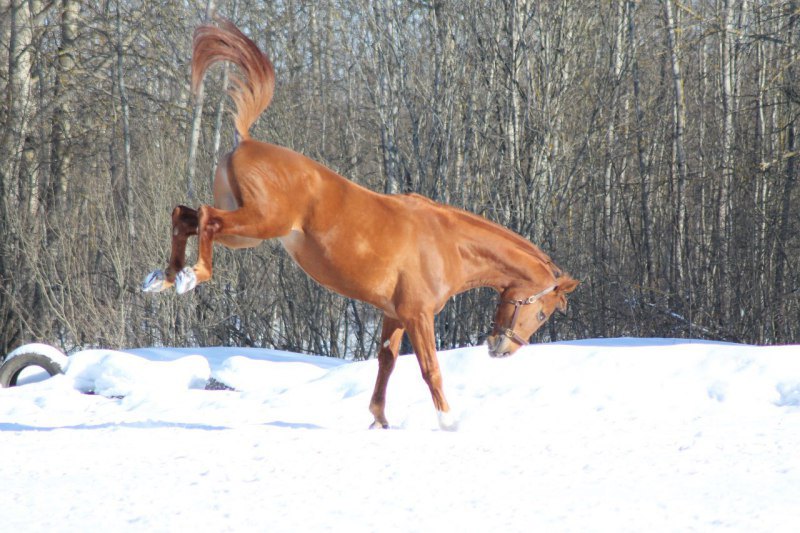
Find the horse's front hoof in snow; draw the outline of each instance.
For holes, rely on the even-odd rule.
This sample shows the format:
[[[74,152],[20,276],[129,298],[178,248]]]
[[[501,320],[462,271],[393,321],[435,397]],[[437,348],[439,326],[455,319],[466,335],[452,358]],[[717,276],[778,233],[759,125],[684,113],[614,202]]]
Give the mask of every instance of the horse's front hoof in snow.
[[[193,269],[186,267],[177,274],[175,281],[175,286],[177,294],[183,294],[193,289],[197,284],[197,277]]]
[[[159,292],[164,290],[168,287],[166,283],[166,277],[163,270],[154,270],[146,276],[142,284],[141,289],[144,292]]]
[[[438,420],[440,428],[445,431],[458,431],[458,420],[453,416],[451,412],[437,411],[438,416]]]
[[[370,430],[379,429],[389,429],[390,427],[388,423],[389,422],[381,422],[377,420],[375,420],[369,427]]]

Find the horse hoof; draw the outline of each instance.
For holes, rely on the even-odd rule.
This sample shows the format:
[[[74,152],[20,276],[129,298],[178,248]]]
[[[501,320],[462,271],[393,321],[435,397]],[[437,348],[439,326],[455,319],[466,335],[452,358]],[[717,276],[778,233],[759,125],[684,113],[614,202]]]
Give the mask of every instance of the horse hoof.
[[[144,292],[158,292],[162,291],[166,288],[165,283],[165,274],[163,270],[154,270],[146,276],[142,284],[141,289]]]
[[[197,279],[196,275],[192,269],[188,267],[186,267],[177,274],[175,281],[175,289],[178,294],[183,294],[193,289],[197,284]]]
[[[389,426],[388,422],[380,422],[376,419],[369,427],[370,430],[379,429],[389,429],[390,426]]]
[[[439,424],[440,428],[445,431],[458,431],[458,420],[453,416],[451,412],[437,411]]]

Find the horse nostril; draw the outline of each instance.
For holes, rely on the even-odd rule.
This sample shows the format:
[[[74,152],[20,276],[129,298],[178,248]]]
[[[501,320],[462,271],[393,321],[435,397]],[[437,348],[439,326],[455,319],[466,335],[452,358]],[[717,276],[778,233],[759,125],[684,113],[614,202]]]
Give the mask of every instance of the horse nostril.
[[[501,351],[501,347],[503,343],[503,339],[497,336],[487,337],[487,343],[489,355],[493,358],[497,358],[504,357],[508,355],[508,351]]]
[[[486,343],[488,350],[489,354],[493,356],[495,352],[496,345],[495,338],[493,337],[489,337],[486,339]]]

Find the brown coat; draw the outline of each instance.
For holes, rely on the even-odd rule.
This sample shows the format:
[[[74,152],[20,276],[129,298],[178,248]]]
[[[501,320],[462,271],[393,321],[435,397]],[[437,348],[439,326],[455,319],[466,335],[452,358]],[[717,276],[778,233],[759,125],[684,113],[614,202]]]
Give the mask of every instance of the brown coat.
[[[196,88],[208,67],[216,61],[229,60],[238,66],[245,77],[233,79],[237,87],[231,93],[237,107],[235,122],[241,143],[219,163],[214,182],[215,205],[192,209],[178,205],[173,213],[173,243],[170,263],[164,274],[154,273],[145,281],[145,290],[162,290],[174,284],[180,293],[210,279],[212,272],[212,246],[214,241],[233,248],[253,247],[265,239],[277,238],[303,270],[324,286],[347,297],[367,302],[383,311],[379,372],[370,408],[376,427],[389,427],[384,413],[386,386],[396,358],[403,332],[408,333],[443,426],[451,430],[455,423],[447,418],[449,407],[443,393],[434,340],[433,318],[453,295],[475,287],[489,286],[501,293],[493,331],[488,340],[491,355],[511,355],[557,308],[566,309],[566,295],[579,283],[559,270],[545,253],[524,238],[482,217],[414,195],[383,195],[361,187],[320,164],[286,148],[253,140],[249,136],[250,126],[271,101],[275,78],[270,60],[230,22],[220,20],[220,27],[202,26],[195,33],[192,80]],[[199,237],[198,262],[191,268],[184,267],[186,239],[193,234]]]

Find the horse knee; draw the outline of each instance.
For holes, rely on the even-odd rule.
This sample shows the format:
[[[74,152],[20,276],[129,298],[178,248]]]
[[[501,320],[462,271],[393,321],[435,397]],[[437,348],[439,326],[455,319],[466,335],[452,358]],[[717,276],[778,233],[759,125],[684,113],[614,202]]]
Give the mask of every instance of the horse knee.
[[[422,369],[422,375],[423,379],[431,390],[440,390],[442,386],[442,377],[441,372],[439,368],[435,368],[431,369]]]
[[[217,217],[213,216],[211,212],[212,208],[204,205],[200,207],[198,211],[199,225],[202,231],[206,233],[218,233],[222,228],[222,221]]]
[[[181,221],[191,223],[192,221],[196,222],[198,214],[196,210],[183,205],[177,205],[173,210],[172,214],[172,218],[173,222]]]
[[[388,348],[382,348],[378,354],[379,367],[389,372],[393,370],[396,360],[396,355]]]
[[[173,235],[177,237],[181,235],[195,235],[197,232],[199,221],[197,211],[182,205],[174,207],[171,218],[173,227]]]

